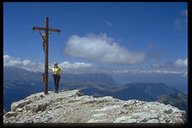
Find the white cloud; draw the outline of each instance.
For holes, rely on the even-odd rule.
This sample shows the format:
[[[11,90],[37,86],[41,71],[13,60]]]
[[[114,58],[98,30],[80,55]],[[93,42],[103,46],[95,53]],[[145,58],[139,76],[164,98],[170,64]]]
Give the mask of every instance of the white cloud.
[[[139,75],[143,75],[141,74],[146,75],[178,75],[180,77],[187,77],[187,71],[177,71],[173,70],[161,69],[140,69],[137,68],[133,69],[121,69],[109,71],[104,71],[107,73],[112,74],[110,73],[118,74],[122,74],[133,75],[137,75],[135,76]]]
[[[162,64],[159,62],[154,62],[152,65],[153,68],[158,68],[162,67]]]
[[[24,60],[23,63],[24,66],[28,65],[29,63],[30,65],[30,60]]]
[[[7,66],[16,66],[17,67],[22,66],[23,62],[22,64],[22,60],[21,62],[19,58],[15,59],[11,57],[8,55],[4,55],[4,65]]]
[[[177,74],[182,75],[186,72],[179,71],[175,71],[161,70],[142,70],[137,73],[150,74],[154,73],[159,74],[174,74],[179,75]]]
[[[174,62],[174,66],[179,67],[187,67],[188,65],[188,59],[186,58],[184,59],[178,59]]]
[[[7,67],[12,67],[21,68],[29,71],[38,72],[38,71],[41,72],[43,71],[43,65],[40,63],[36,63],[32,62],[29,60],[28,59],[24,60],[23,61],[18,58],[14,58],[8,55],[4,55],[4,66]]]
[[[64,51],[70,55],[79,57],[83,57],[89,59],[101,62],[110,63],[130,64],[142,63],[141,62],[146,58],[146,54],[143,52],[132,52],[125,48],[121,46],[111,38],[109,36],[108,38],[106,34],[95,35],[93,34],[89,34],[83,37],[80,37],[76,35],[71,36],[66,44]]]
[[[187,77],[188,76],[188,72],[187,71],[183,73],[182,76],[183,77]]]
[[[165,65],[160,64],[160,62],[157,62],[152,65],[155,67],[151,68],[141,68],[137,67],[133,68],[129,68],[121,69],[121,67],[118,68],[113,70],[112,68],[110,71],[110,68],[108,69],[97,67],[97,66],[90,63],[78,62],[73,62],[66,61],[59,63],[59,67],[60,65],[63,69],[65,74],[66,73],[107,73],[112,74],[110,73],[117,74],[122,74],[137,75],[141,74],[146,75],[156,75],[160,74],[173,75],[177,75],[181,77],[187,77],[188,72],[187,71],[186,69],[187,65],[187,58],[183,59],[178,59],[168,67]],[[40,71],[40,72],[44,72],[44,64],[32,62],[29,60],[28,59],[24,60],[23,61],[18,58],[14,58],[8,55],[4,55],[4,66],[7,67],[15,67],[24,69],[35,72]],[[185,69],[182,68],[185,67]],[[54,65],[49,65],[52,66]]]
[[[183,59],[179,58],[173,61],[170,61],[165,63],[157,62],[152,63],[151,66],[151,67],[155,69],[155,68],[160,69],[165,69],[180,70],[186,70],[188,66],[188,59],[187,58]]]
[[[71,63],[67,61],[66,61],[64,62],[63,62],[59,64],[62,68],[67,69],[73,69],[86,68],[91,68],[95,66],[93,64],[80,62]]]
[[[29,71],[38,72],[38,71],[40,72],[44,72],[44,64],[40,63],[31,62],[29,59],[23,60],[23,61],[18,58],[14,58],[8,55],[4,55],[4,66],[7,67],[12,67],[21,68]],[[96,66],[90,63],[76,62],[73,63],[66,61],[59,63],[59,67],[60,65],[63,69],[65,73],[65,71],[69,73],[74,73],[75,70],[76,74],[78,72],[82,72],[82,68],[84,73],[85,72],[86,72],[95,70]],[[54,64],[50,65],[50,66],[54,66],[52,65]]]
[[[11,60],[11,57],[8,55],[4,55],[4,63],[6,63]]]
[[[108,25],[106,26],[112,27],[112,23],[107,20],[104,20],[104,22]]]
[[[188,63],[187,64],[188,59],[186,58],[184,59],[177,59],[174,61],[163,64],[162,62],[157,61],[153,63],[150,64],[152,65],[145,67],[139,67],[129,68],[129,67],[122,69],[121,67],[117,69],[111,70],[106,70],[103,72],[107,73],[112,74],[110,73],[116,74],[120,74],[133,75],[137,76],[138,75],[156,75],[168,75],[172,76],[174,75],[180,77],[187,77],[188,73],[187,69]]]
[[[98,67],[90,63],[79,62],[75,62],[73,63],[68,61],[64,61],[64,62],[59,63],[59,66],[62,67],[63,71],[64,69],[64,73],[76,74],[83,73],[97,73],[99,70],[96,68]]]

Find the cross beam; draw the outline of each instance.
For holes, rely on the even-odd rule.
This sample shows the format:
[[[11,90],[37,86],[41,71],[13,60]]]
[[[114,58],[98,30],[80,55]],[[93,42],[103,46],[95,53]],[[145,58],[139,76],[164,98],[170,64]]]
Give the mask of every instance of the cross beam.
[[[45,66],[44,81],[45,79],[44,83],[45,87],[44,90],[44,94],[48,94],[48,56],[49,58],[48,53],[49,52],[48,48],[49,44],[48,46],[49,42],[48,44],[49,38],[49,32],[60,32],[60,30],[58,29],[53,28],[49,28],[49,18],[47,17],[46,16],[45,23],[46,24],[45,27],[35,27],[35,26],[31,28],[34,30],[44,31],[45,33],[45,39],[42,41],[45,41]]]
[[[35,30],[44,30],[45,32],[46,28],[38,27],[33,26],[32,29]],[[49,31],[56,32],[60,32],[60,30],[59,29],[49,28]]]

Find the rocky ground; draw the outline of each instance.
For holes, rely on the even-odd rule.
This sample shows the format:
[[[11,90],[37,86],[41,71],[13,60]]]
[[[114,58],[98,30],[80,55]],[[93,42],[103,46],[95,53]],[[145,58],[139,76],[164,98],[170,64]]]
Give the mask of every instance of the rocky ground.
[[[92,96],[84,95],[78,90],[73,90],[69,91],[62,91],[56,94],[49,90],[49,95],[44,95],[43,92],[31,95],[20,101],[12,103],[11,107],[11,111],[7,112],[3,115],[3,122],[6,123],[179,123],[183,124],[185,119],[185,112],[180,110],[175,107],[156,102],[149,102],[134,100],[136,99],[124,101],[107,96],[98,98]]]

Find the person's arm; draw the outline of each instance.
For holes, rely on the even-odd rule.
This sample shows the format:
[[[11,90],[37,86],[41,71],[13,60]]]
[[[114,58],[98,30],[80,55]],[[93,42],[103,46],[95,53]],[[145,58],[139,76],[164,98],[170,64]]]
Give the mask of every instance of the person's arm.
[[[60,67],[59,66],[60,70],[60,74],[63,73],[63,69]]]

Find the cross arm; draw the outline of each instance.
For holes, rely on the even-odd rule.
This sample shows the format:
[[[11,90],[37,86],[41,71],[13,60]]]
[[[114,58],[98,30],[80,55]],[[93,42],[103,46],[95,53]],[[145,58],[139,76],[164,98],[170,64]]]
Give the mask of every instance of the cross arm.
[[[44,30],[45,32],[46,28],[41,27],[37,27],[33,26],[32,29],[35,30]],[[49,28],[49,31],[54,32],[60,32],[60,29]]]

